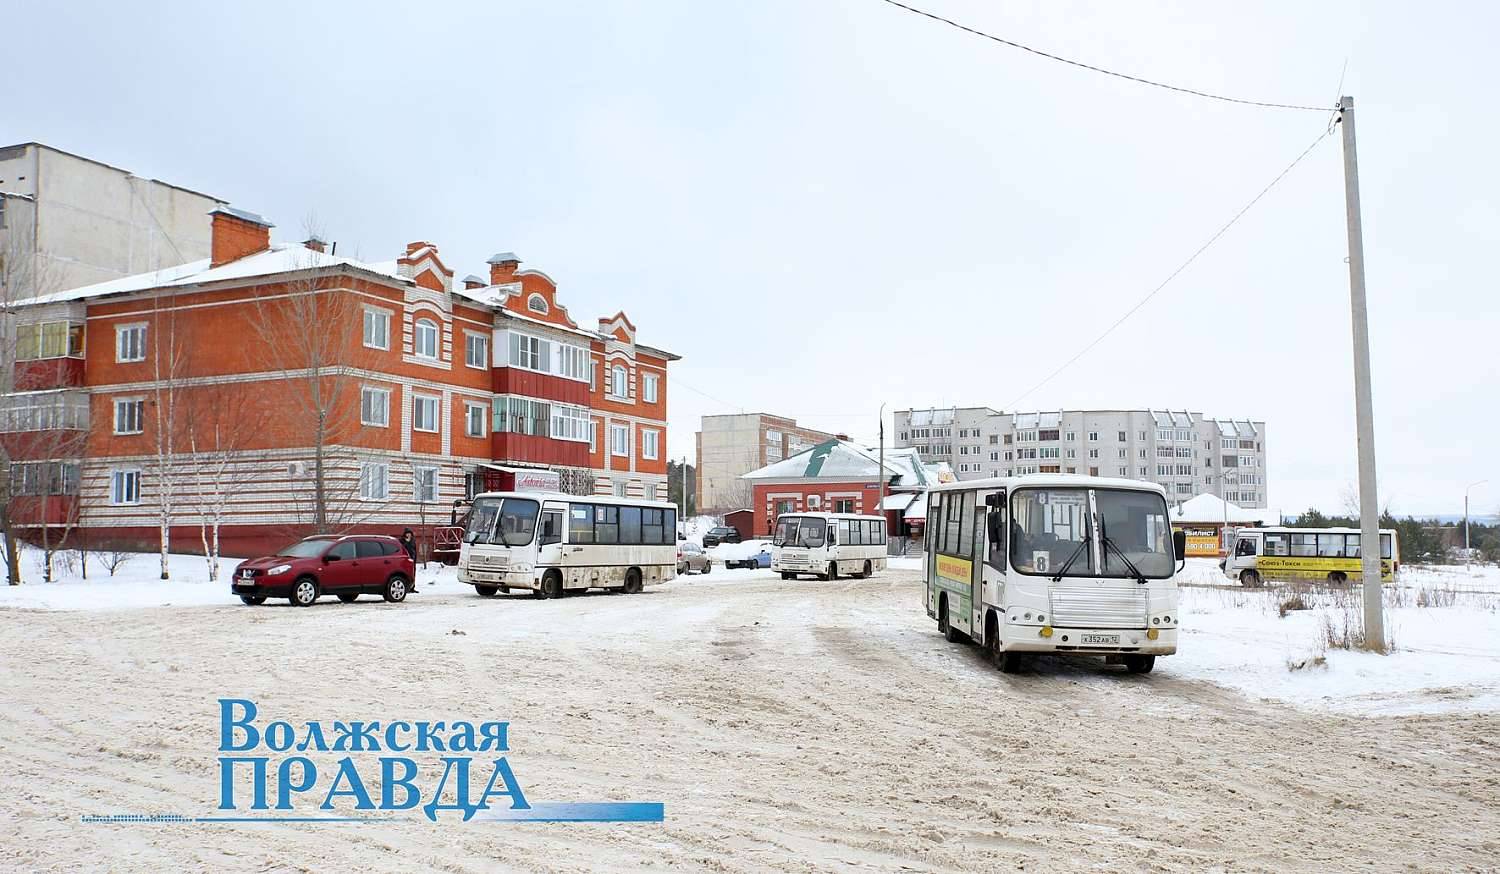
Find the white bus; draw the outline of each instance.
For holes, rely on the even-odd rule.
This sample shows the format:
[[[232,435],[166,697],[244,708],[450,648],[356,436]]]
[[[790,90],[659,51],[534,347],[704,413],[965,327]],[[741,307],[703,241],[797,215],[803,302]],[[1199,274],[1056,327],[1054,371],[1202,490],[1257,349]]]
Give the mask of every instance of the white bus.
[[[814,574],[821,580],[835,579],[842,574],[864,579],[885,568],[887,561],[886,522],[882,516],[811,512],[779,515],[773,539],[771,570],[790,580],[800,574]]]
[[[926,611],[950,642],[971,641],[984,646],[999,669],[1015,673],[1036,653],[1103,656],[1137,674],[1151,671],[1156,656],[1176,653],[1180,616],[1175,574],[1181,566],[1185,538],[1171,529],[1164,492],[1159,486],[1141,481],[1042,473],[1020,477],[974,480],[938,486],[930,493],[926,531]]]
[[[599,496],[580,496],[539,492],[498,492],[476,495],[468,516],[458,564],[458,581],[473,586],[482,597],[522,588],[537,597],[553,598],[597,588],[639,592],[646,586],[676,577],[676,506],[669,503]]]
[[[1300,528],[1272,527],[1238,530],[1233,550],[1221,565],[1227,576],[1247,587],[1261,586],[1265,581],[1298,582],[1325,580],[1334,585],[1363,579],[1359,528]],[[1399,568],[1400,556],[1396,530],[1379,529],[1382,582],[1391,582]]]

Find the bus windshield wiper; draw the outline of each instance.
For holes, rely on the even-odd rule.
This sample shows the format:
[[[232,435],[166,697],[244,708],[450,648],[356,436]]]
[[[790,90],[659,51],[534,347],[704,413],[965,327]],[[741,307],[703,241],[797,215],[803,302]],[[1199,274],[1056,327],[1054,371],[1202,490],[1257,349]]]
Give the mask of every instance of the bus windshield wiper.
[[[1091,533],[1080,542],[1078,546],[1064,563],[1058,571],[1056,575],[1052,577],[1052,582],[1060,582],[1071,566],[1074,563],[1091,541],[1092,535]]]
[[[1113,549],[1115,553],[1125,565],[1138,584],[1144,585],[1148,583],[1145,577],[1131,561],[1125,553],[1107,534],[1102,534],[1101,541],[1107,549]]]

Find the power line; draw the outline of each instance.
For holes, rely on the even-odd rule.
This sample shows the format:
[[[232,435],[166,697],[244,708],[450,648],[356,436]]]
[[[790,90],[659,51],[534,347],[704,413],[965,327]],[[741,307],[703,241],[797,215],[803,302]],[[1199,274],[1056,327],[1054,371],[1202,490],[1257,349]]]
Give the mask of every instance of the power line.
[[[1024,44],[975,29],[930,12],[910,6],[896,0],[884,0],[886,3],[992,41],[1055,61],[1110,76],[1146,85],[1195,96],[1237,104],[1269,108],[1328,112],[1330,107],[1289,104],[1259,101],[1226,96],[1160,82],[1118,72],[1049,53]]]
[[[1020,401],[1024,400],[1079,360],[1143,307],[1215,243],[1284,178],[1320,143],[1333,132],[1331,127],[1322,132],[1289,164],[1170,274],[1105,330],[1075,355],[1035,385],[1005,406],[1014,409]]]

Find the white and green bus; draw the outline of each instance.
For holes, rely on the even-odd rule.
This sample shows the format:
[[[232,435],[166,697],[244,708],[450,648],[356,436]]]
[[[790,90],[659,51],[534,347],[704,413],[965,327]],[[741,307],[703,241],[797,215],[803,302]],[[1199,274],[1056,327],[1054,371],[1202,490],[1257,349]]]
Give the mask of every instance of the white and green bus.
[[[1132,673],[1149,673],[1157,656],[1176,653],[1180,617],[1176,574],[1183,564],[1184,536],[1172,532],[1164,491],[1153,483],[1055,473],[968,481],[938,486],[930,492],[926,530],[926,610],[950,642],[969,641],[984,646],[999,669],[1014,673],[1037,653],[1096,656],[1123,663]]]

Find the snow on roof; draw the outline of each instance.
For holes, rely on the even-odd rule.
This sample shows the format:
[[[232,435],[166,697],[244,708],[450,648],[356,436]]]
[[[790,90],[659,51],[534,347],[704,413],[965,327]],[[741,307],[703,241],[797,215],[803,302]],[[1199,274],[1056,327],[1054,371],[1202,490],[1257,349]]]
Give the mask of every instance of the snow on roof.
[[[898,510],[903,511],[908,507],[919,497],[919,493],[897,493],[887,495],[881,504],[882,511]]]
[[[213,268],[209,259],[202,259],[184,264],[39,296],[16,303],[26,305],[64,302],[145,291],[157,288],[179,287],[307,270],[346,267],[384,276],[405,283],[411,281],[382,265],[371,264],[318,252],[298,244],[272,244],[268,250],[241,258]]]
[[[934,425],[948,425],[954,421],[955,410],[951,408],[945,409],[934,409],[924,410],[910,410],[908,423],[909,427],[922,427]]]
[[[927,515],[928,503],[928,492],[922,492],[917,497],[906,509],[903,515],[904,519],[918,519],[925,520]]]
[[[1247,509],[1228,502],[1212,494],[1205,493],[1194,497],[1171,510],[1170,516],[1173,522],[1192,523],[1224,523],[1226,519],[1230,523],[1263,523],[1268,521],[1273,524],[1280,523],[1280,515],[1278,511],[1259,509]]]
[[[1252,422],[1246,420],[1239,422],[1232,420],[1217,420],[1216,424],[1222,437],[1249,437],[1257,435],[1257,430]]]
[[[224,204],[221,204],[214,209],[209,214],[220,213],[248,222],[268,228],[275,226],[258,214]]]
[[[1040,428],[1056,428],[1060,426],[1061,418],[1061,412],[1034,412],[1030,413],[1021,413],[1013,414],[1013,428],[1025,430]]]

